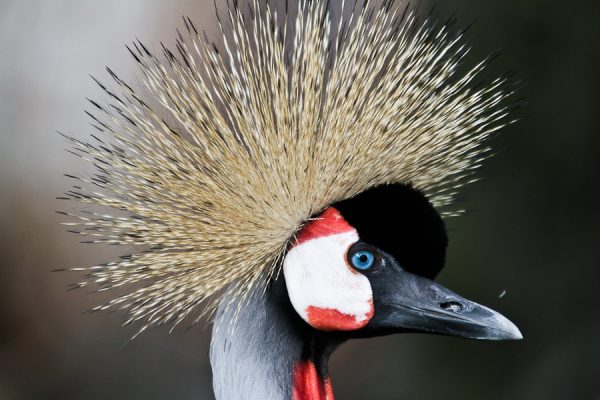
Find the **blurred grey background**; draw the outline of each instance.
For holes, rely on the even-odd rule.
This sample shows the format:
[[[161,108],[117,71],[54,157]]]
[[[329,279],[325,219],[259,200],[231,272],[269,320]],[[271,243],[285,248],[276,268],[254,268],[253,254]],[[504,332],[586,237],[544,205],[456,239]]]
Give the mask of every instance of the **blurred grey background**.
[[[443,284],[468,297],[498,309],[517,323],[526,337],[519,343],[488,343],[433,336],[401,335],[349,343],[336,352],[330,365],[337,399],[600,399],[600,323],[599,212],[600,199],[598,158],[599,140],[600,4],[595,2],[491,0],[483,2],[452,0],[438,2],[437,16],[443,20],[455,13],[461,27],[479,19],[466,35],[474,42],[473,62],[500,48],[504,53],[488,70],[490,78],[515,68],[526,85],[521,93],[529,102],[520,122],[505,129],[495,143],[497,154],[483,170],[484,180],[465,191],[465,206],[474,211],[449,223],[451,241],[446,269],[439,278]],[[104,65],[109,65],[124,78],[135,81],[135,66],[123,45],[138,37],[155,50],[161,40],[171,45],[183,14],[191,17],[197,25],[210,31],[215,25],[212,0],[49,1],[0,0],[0,399],[212,399],[208,357],[209,331],[201,326],[168,334],[167,330],[155,330],[122,347],[134,331],[120,326],[122,314],[80,314],[103,300],[102,296],[64,289],[75,277],[67,273],[51,273],[52,268],[85,265],[114,257],[114,251],[79,244],[79,237],[66,233],[54,211],[66,206],[54,199],[71,184],[61,174],[83,168],[63,150],[67,144],[54,132],[58,129],[82,138],[92,131],[82,111],[86,106],[85,97],[102,97],[89,75],[105,78]]]

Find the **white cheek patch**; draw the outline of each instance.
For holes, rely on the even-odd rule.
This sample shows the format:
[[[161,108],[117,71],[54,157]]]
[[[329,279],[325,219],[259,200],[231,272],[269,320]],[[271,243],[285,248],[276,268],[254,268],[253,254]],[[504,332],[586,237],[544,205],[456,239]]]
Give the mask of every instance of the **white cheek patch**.
[[[290,249],[283,263],[283,270],[290,300],[297,313],[314,328],[322,330],[353,330],[361,328],[367,324],[374,314],[371,285],[367,277],[352,269],[348,264],[346,255],[348,248],[359,240],[356,230],[346,224],[346,231],[333,234],[327,232],[326,236],[305,238],[302,242]],[[331,209],[341,218],[335,209]],[[326,221],[318,221],[316,223],[326,223]],[[339,219],[333,222],[339,223]]]

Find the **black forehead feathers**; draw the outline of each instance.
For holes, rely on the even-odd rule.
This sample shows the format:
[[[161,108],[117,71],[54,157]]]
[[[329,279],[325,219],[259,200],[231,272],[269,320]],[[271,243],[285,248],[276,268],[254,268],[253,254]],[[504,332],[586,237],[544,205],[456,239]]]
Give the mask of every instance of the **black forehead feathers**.
[[[413,188],[409,185],[398,184],[375,187],[349,199],[333,204],[340,212],[350,225],[357,229],[361,241],[371,244],[392,255],[406,271],[433,279],[444,266],[446,248],[448,240],[444,222],[433,206],[423,193]]]

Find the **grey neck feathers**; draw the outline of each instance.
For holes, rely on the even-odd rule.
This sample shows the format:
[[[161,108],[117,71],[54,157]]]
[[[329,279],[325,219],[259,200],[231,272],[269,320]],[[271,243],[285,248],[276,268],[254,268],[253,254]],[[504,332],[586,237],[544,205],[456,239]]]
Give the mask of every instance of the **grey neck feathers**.
[[[210,354],[213,376],[214,393],[217,400],[290,400],[292,392],[292,377],[294,366],[299,361],[309,359],[314,361],[322,376],[326,376],[327,361],[332,351],[340,342],[309,328],[296,314],[289,303],[284,282],[280,279],[272,284],[268,292],[264,296],[259,289],[252,295],[239,313],[232,327],[236,305],[229,307],[220,306],[215,319]],[[222,303],[228,301],[226,296]]]

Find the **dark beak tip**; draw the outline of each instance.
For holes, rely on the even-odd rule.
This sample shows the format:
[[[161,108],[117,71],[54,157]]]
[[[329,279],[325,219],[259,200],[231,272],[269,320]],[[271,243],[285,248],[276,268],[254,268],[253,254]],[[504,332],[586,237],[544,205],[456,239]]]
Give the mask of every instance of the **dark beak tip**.
[[[518,341],[523,340],[523,336],[520,332],[516,333],[512,332],[494,332],[490,334],[491,335],[481,337],[480,339],[482,340],[497,341]]]
[[[489,324],[487,328],[488,334],[481,339],[494,340],[509,340],[514,341],[523,339],[523,335],[516,325],[505,317],[498,313],[494,315],[493,321]]]

